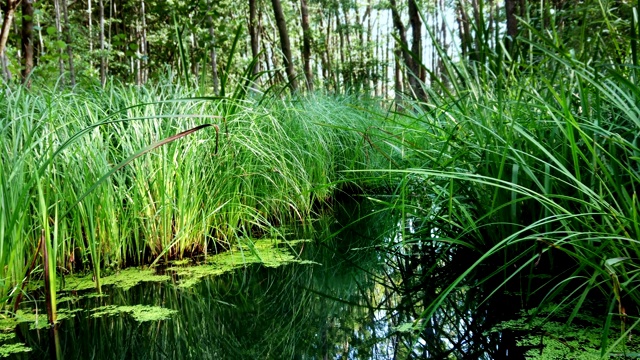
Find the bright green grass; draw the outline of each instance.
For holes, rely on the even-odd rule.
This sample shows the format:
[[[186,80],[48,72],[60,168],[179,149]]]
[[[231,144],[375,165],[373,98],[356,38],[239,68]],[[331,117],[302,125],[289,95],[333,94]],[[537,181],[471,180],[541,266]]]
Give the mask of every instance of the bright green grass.
[[[637,314],[640,303],[640,219],[638,193],[640,189],[640,101],[640,87],[630,80],[630,74],[578,61],[559,49],[531,44],[546,57],[545,66],[530,72],[504,68],[496,75],[478,76],[474,66],[447,62],[451,84],[446,91],[430,90],[430,103],[418,105],[406,114],[397,115],[414,139],[422,139],[421,143],[413,144],[403,139],[395,144],[407,151],[406,167],[390,171],[404,178],[396,190],[397,200],[390,204],[407,218],[419,218],[421,226],[413,232],[403,231],[404,245],[418,247],[430,241],[467,247],[477,252],[478,260],[459,275],[457,280],[444,285],[436,300],[426,306],[416,323],[431,317],[447,296],[475,275],[474,286],[491,283],[495,292],[518,285],[523,307],[530,307],[551,302],[571,309],[566,322],[572,322],[587,299],[597,297],[610,304],[609,311],[602,313],[603,332],[607,335],[624,310]],[[621,339],[637,330],[637,318],[629,316]],[[614,349],[604,335],[601,356]],[[553,276],[548,282],[535,281],[536,276],[548,272]]]
[[[114,84],[104,89],[77,89],[74,93],[52,89],[40,89],[29,92],[21,88],[4,88],[0,101],[0,296],[17,293],[33,258],[39,259],[37,245],[42,238],[49,252],[50,268],[71,270],[81,264],[93,268],[95,277],[100,280],[100,268],[114,268],[218,252],[229,248],[240,237],[283,237],[277,226],[291,221],[306,222],[312,214],[314,206],[326,201],[346,183],[361,186],[380,186],[385,184],[370,174],[355,175],[345,171],[389,166],[391,159],[381,155],[380,148],[385,154],[396,151],[385,139],[389,136],[386,122],[363,110],[378,105],[347,98],[310,97],[297,99],[248,99],[194,98],[195,94],[171,84],[161,83],[153,87],[139,88]],[[149,146],[169,137],[202,124],[215,125],[157,148],[133,160],[92,189],[93,185],[118,164]]]

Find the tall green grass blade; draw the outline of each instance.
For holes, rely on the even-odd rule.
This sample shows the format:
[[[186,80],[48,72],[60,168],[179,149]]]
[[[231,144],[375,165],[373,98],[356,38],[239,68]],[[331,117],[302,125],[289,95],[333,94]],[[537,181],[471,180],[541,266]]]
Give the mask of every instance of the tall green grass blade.
[[[188,90],[190,86],[189,73],[188,68],[189,68],[183,43],[182,38],[182,32],[179,27],[176,13],[175,10],[172,14],[173,17],[174,29],[175,34],[178,45],[179,52],[182,65],[181,72],[184,76],[185,86]]]

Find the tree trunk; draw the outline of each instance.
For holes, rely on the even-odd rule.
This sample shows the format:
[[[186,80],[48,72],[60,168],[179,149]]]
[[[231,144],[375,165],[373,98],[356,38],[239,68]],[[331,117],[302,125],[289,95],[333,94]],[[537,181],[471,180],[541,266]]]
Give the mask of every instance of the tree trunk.
[[[409,18],[412,30],[412,45],[411,43],[412,59],[411,66],[408,67],[413,74],[409,80],[412,88],[418,100],[426,100],[426,97],[423,85],[425,80],[425,73],[422,64],[422,48],[421,29],[422,25],[416,2],[416,0],[409,0],[408,3]]]
[[[67,0],[62,0],[62,7],[64,18],[64,34],[65,32],[67,46],[66,47],[68,58],[69,69],[70,77],[70,83],[73,88],[76,85],[75,72],[74,68],[73,55],[72,38],[70,28],[68,15]]]
[[[104,14],[104,0],[99,0],[100,22],[99,40],[100,46],[100,77],[101,85],[104,89],[106,82],[106,66],[105,49]]]
[[[271,65],[269,65],[274,63],[271,61],[272,57],[270,54],[273,52],[273,48],[271,40],[268,36],[267,33],[263,27],[259,28],[263,39],[265,39],[264,51],[262,52],[264,58],[265,70],[267,73],[271,73]],[[275,80],[275,76],[268,76],[268,85],[273,87]]]
[[[30,87],[31,83],[30,75],[34,66],[34,56],[33,33],[33,19],[34,13],[33,4],[33,0],[22,0],[22,28],[21,34],[23,67],[22,68],[22,80],[26,87]]]
[[[219,91],[219,79],[217,67],[217,56],[215,48],[215,39],[216,39],[213,20],[211,13],[210,2],[209,5],[209,12],[207,16],[207,19],[209,27],[209,33],[211,38],[210,49],[210,55],[212,71],[213,90],[215,95],[218,95]]]
[[[196,52],[198,45],[195,32],[191,31],[191,33],[189,36],[191,45],[189,50],[191,63],[191,73],[196,80],[198,79],[199,75],[199,66],[200,64],[197,58]],[[191,28],[195,28],[193,22],[193,18],[191,18]]]
[[[39,17],[36,17],[37,23],[38,41],[37,43],[38,45],[36,49],[34,49],[34,52],[37,52],[37,57],[34,57],[34,67],[39,57],[41,57],[45,55],[45,51],[44,40],[42,33],[42,25]]]
[[[375,59],[377,59],[377,48],[376,43],[372,41],[373,37],[373,19],[372,10],[373,0],[369,0],[363,18],[363,23],[366,18],[367,23],[366,32],[366,44],[361,31],[361,43],[364,50],[364,59],[363,66],[365,67],[366,85],[365,90],[370,93],[373,88],[373,95],[377,96],[377,91],[375,82],[373,81],[375,69]]]
[[[88,34],[89,49],[89,53],[92,54],[93,52],[93,39],[92,12],[92,0],[88,0],[87,3],[88,24],[89,36]],[[89,59],[90,64],[92,65],[91,56]]]
[[[338,87],[337,80],[337,75],[334,69],[333,63],[332,30],[332,20],[331,16],[328,16],[327,21],[326,34],[326,38],[325,51],[327,68],[326,69],[327,74],[326,78],[329,83],[333,88],[333,90],[337,92]]]
[[[147,64],[149,56],[147,49],[147,34],[146,30],[147,26],[146,21],[146,11],[145,4],[144,0],[141,0],[141,19],[142,27],[141,31],[140,48],[140,54],[142,58],[140,62],[141,70],[141,80],[142,84],[146,83],[148,79],[148,69]]]
[[[460,39],[460,46],[463,59],[464,58],[468,58],[471,48],[471,40],[469,19],[463,4],[463,0],[458,0],[456,4],[457,16],[457,20],[459,29]]]
[[[3,54],[5,50],[11,26],[19,0],[7,0],[2,9],[4,14],[2,27],[0,31],[0,54]]]
[[[272,0],[272,2],[276,23],[280,37],[281,47],[283,53],[285,69],[290,87],[292,91],[297,91],[296,76],[292,59],[291,46],[286,26],[286,22],[280,0]]]
[[[352,55],[350,50],[352,49],[350,34],[351,28],[349,19],[348,14],[348,10],[347,5],[344,1],[342,6],[344,18],[343,28],[345,40],[346,42],[346,47],[348,50],[346,53],[347,60],[348,62],[352,62]],[[338,16],[339,18],[339,13]]]
[[[309,22],[309,17],[307,5],[305,0],[300,0],[301,5],[301,9],[303,36],[303,51],[304,71],[306,79],[307,84],[307,88],[311,93],[313,90],[313,75],[311,69],[311,63],[310,59],[311,55],[311,32]]]
[[[417,11],[417,7],[414,0],[409,0],[409,10],[411,23],[413,32],[412,50],[413,54],[409,51],[409,45],[406,36],[406,30],[399,14],[395,0],[390,0],[392,17],[394,26],[398,34],[400,41],[398,45],[401,49],[401,53],[404,59],[406,67],[409,73],[409,85],[417,99],[424,99],[424,91],[421,84],[420,73],[421,64],[419,63],[419,59],[415,59],[414,56],[418,57],[420,50],[420,37],[419,39],[420,30],[415,28],[419,23],[421,27],[419,17],[416,22],[415,17],[418,17]],[[418,54],[414,53],[418,49]],[[416,46],[416,39],[417,41],[417,49]]]
[[[62,40],[62,29],[61,22],[60,7],[59,0],[54,0],[54,7],[55,17],[56,31],[57,39],[60,43]],[[64,68],[63,53],[63,49],[59,47],[58,52],[59,52],[58,57],[58,62],[60,77],[61,81],[64,82]]]
[[[446,54],[448,53],[448,48],[449,46],[447,42],[447,21],[445,16],[442,16],[441,23],[440,31],[441,35],[441,44],[443,52]],[[443,58],[439,56],[438,65],[440,75],[440,79],[445,87],[448,82],[448,78],[446,73],[445,62]],[[440,10],[442,14],[445,14],[446,9],[446,5],[444,0],[440,0]]]
[[[401,53],[402,51],[399,44],[396,43],[394,53],[394,83],[395,103],[399,111],[401,106],[403,88],[402,73],[400,62]]]
[[[133,56],[130,58],[135,59],[135,81],[137,86],[142,86],[142,71],[141,56]],[[136,17],[135,24],[133,31],[134,37],[138,42],[142,37],[142,26],[139,20]],[[140,51],[141,47],[137,41],[138,47],[138,52]],[[140,13],[139,16],[143,16]]]
[[[324,16],[320,16],[320,30],[324,35],[324,48],[321,54],[321,62],[322,64],[321,69],[322,79],[321,83],[323,84],[325,90],[329,90],[332,85],[332,78],[333,74],[331,70],[331,59],[330,55],[331,43],[331,17],[328,18],[328,22],[325,26],[324,20]]]
[[[2,61],[3,75],[5,79],[9,79],[10,74],[6,65],[7,61],[5,52],[6,44],[7,43],[11,25],[14,17],[16,8],[19,3],[19,0],[7,0],[2,9],[4,13],[3,22],[2,27],[0,31],[0,57]]]
[[[336,25],[336,30],[338,34],[339,42],[339,46],[338,50],[340,63],[336,70],[338,72],[336,75],[336,83],[335,81],[336,90],[339,91],[341,83],[345,89],[349,87],[350,80],[349,78],[349,74],[346,70],[345,48],[344,31],[344,27],[340,18],[339,9],[336,9],[335,13]],[[340,74],[342,77],[342,81],[340,81]]]
[[[518,32],[516,15],[517,13],[517,8],[518,0],[505,0],[506,21],[507,33],[507,38],[505,43],[507,51],[513,55],[515,40]]]
[[[257,11],[256,0],[249,0],[249,28],[251,48],[252,55],[253,59],[256,59],[255,65],[253,69],[253,75],[256,76],[260,71],[259,50],[259,32],[257,16]]]

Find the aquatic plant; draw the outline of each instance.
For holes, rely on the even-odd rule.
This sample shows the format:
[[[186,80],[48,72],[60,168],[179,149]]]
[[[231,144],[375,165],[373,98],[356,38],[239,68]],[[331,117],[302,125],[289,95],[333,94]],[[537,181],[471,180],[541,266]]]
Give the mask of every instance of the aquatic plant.
[[[412,320],[418,327],[424,326],[446,299],[461,287],[493,285],[489,295],[506,290],[519,292],[522,307],[534,307],[554,301],[557,311],[568,307],[567,327],[572,323],[588,298],[596,297],[609,304],[602,314],[603,332],[600,357],[607,355],[629,334],[637,332],[640,303],[637,260],[640,256],[640,232],[638,190],[640,171],[638,139],[640,127],[638,102],[640,91],[632,68],[601,66],[591,60],[579,60],[570,52],[564,51],[560,41],[538,33],[539,38],[527,44],[546,60],[539,65],[521,68],[509,62],[505,54],[491,54],[502,68],[492,73],[480,63],[460,63],[444,57],[449,82],[428,89],[430,103],[418,103],[405,114],[395,114],[397,118],[408,117],[414,124],[407,130],[424,141],[416,145],[409,139],[397,139],[398,146],[407,149],[406,166],[389,171],[403,178],[396,190],[397,199],[388,205],[403,214],[402,246],[416,254],[411,262],[428,276],[430,270],[420,267],[421,257],[435,246],[451,246],[473,252],[458,278],[444,285],[435,298]],[[613,322],[621,323],[623,329],[615,343],[608,341]]]
[[[318,96],[295,99],[202,97],[197,93],[167,82],[139,88],[112,83],[106,88],[76,89],[74,93],[49,89],[33,90],[4,88],[0,108],[0,276],[3,296],[16,296],[43,234],[51,269],[57,269],[59,275],[92,268],[96,282],[102,277],[100,270],[225,251],[240,237],[283,237],[276,226],[292,221],[307,222],[317,205],[329,200],[335,191],[348,184],[366,184],[366,179],[344,171],[378,166],[386,161],[373,147],[388,147],[376,137],[384,135],[385,123],[354,105],[351,98],[334,99]],[[178,134],[208,125],[215,125],[190,135],[190,139],[177,139]]]

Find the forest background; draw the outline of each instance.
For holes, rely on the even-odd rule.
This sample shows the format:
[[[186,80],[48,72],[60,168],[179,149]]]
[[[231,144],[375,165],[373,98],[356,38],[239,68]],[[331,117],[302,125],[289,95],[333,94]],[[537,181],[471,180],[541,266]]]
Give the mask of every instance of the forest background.
[[[255,59],[252,71],[260,75],[254,80],[261,85],[285,83],[295,90],[300,82],[308,90],[316,88],[334,93],[359,92],[382,97],[411,93],[420,99],[426,98],[422,87],[447,80],[442,54],[457,59],[481,60],[487,50],[500,51],[499,44],[509,51],[519,31],[526,31],[517,19],[527,19],[536,23],[537,30],[553,30],[570,39],[580,28],[578,24],[583,12],[566,1],[535,5],[520,1],[402,1],[282,1],[277,0],[223,1],[56,1],[9,0],[2,3],[3,24],[0,45],[3,79],[10,80],[61,81],[74,87],[77,82],[99,80],[103,86],[109,76],[127,83],[144,84],[155,77],[166,75],[169,69],[190,79],[205,80],[215,95],[219,92],[220,73],[226,69],[236,77]],[[234,45],[234,36],[238,30],[242,34],[237,50],[241,60],[228,68],[227,57]],[[624,6],[611,15],[629,15],[629,9]],[[597,15],[597,6],[579,3]],[[560,10],[553,25],[549,14]]]

